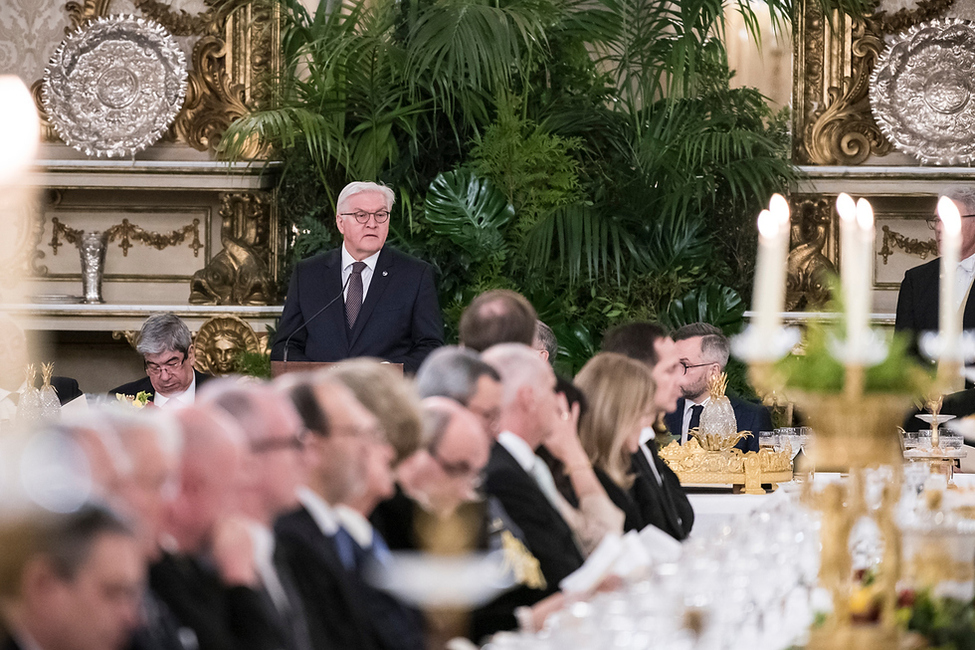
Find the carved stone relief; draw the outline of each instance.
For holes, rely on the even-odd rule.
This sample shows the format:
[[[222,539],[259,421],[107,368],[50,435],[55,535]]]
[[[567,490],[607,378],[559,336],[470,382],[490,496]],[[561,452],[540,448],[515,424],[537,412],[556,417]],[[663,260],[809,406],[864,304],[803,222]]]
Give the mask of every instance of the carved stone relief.
[[[828,277],[836,272],[836,266],[828,255],[828,244],[832,237],[833,201],[823,198],[811,198],[793,197],[790,251],[787,264],[786,310],[792,311],[815,310],[822,307],[829,299]]]
[[[871,114],[868,94],[869,78],[884,47],[884,37],[944,14],[955,0],[920,0],[914,9],[902,9],[893,14],[882,11],[860,20],[835,12],[829,22],[812,0],[796,3],[795,23],[797,27],[795,70],[796,87],[795,96],[793,160],[799,164],[838,165],[855,165],[863,163],[870,155],[883,156],[891,151],[891,145],[879,130]]]
[[[205,268],[194,274],[189,301],[193,304],[237,305],[270,305],[276,297],[274,278],[269,269],[275,268],[273,256],[275,248],[273,238],[276,228],[275,210],[272,198],[268,193],[228,193],[221,196],[221,242],[224,248],[212,258]]]
[[[226,375],[239,371],[238,362],[240,355],[245,352],[254,353],[263,353],[265,349],[255,332],[247,322],[235,316],[219,316],[211,318],[203,323],[194,338],[194,345],[196,361],[196,369],[202,372],[217,375]]]

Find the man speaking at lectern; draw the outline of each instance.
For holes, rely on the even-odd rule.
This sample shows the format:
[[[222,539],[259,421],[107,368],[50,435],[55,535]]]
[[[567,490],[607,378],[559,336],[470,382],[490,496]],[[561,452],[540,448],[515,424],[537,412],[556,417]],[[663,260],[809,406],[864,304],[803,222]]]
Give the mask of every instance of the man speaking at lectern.
[[[352,182],[338,196],[336,223],[344,238],[341,247],[300,262],[293,273],[272,352],[272,360],[328,362],[363,356],[369,356],[404,365],[405,372],[414,373],[430,351],[443,345],[443,325],[431,265],[385,246],[389,228],[389,216],[396,195],[390,188],[372,182]]]

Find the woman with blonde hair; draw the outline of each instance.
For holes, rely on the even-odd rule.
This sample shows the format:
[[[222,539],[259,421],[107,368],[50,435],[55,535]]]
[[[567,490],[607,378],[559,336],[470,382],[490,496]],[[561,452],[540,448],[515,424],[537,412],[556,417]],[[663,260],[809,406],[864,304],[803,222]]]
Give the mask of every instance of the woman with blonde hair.
[[[649,368],[642,363],[617,353],[600,353],[589,360],[576,376],[574,383],[586,397],[588,408],[579,420],[579,434],[581,442],[603,487],[614,504],[626,514],[624,530],[641,529],[644,525],[639,510],[629,493],[635,477],[631,473],[632,456],[638,449],[641,429],[652,425],[656,411],[653,401],[655,385]]]

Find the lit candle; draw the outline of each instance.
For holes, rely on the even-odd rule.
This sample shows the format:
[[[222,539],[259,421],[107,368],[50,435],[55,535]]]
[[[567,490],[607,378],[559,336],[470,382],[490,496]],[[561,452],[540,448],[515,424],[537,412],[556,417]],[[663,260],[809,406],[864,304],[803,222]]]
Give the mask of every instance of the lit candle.
[[[869,316],[871,305],[871,289],[872,271],[871,267],[874,241],[874,217],[871,205],[866,199],[862,198],[856,203],[855,222],[851,240],[842,246],[852,248],[850,256],[852,269],[848,276],[843,276],[843,288],[847,319],[847,339],[850,351],[855,354],[861,351],[869,333]]]
[[[763,210],[758,218],[759,248],[756,266],[753,305],[755,316],[755,340],[772,342],[776,339],[781,321],[781,313],[784,307],[787,264],[790,231],[788,202],[781,195],[775,194],[770,201],[768,210]]]
[[[857,264],[854,258],[857,248],[853,243],[856,238],[857,224],[856,203],[849,194],[842,193],[837,197],[836,206],[840,219],[840,272],[842,296],[845,308],[849,308],[850,297],[847,292],[852,286]],[[849,341],[850,330],[848,321],[847,335]]]
[[[942,348],[941,359],[960,360],[959,340],[962,326],[962,314],[956,302],[956,278],[960,255],[961,239],[960,235],[961,221],[959,210],[953,201],[943,195],[939,200],[937,209],[941,222],[941,239],[940,244],[941,268],[939,324]]]
[[[40,132],[39,121],[33,99],[27,87],[19,77],[11,75],[1,75],[0,80],[0,138],[4,142],[3,153],[0,157],[0,186],[8,187],[20,184],[33,162],[39,144]]]

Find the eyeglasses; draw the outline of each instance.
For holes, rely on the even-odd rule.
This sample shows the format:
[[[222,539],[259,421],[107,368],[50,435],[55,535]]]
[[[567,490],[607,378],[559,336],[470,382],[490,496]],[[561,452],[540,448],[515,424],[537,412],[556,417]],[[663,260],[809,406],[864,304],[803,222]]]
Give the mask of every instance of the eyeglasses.
[[[305,440],[308,433],[308,429],[302,428],[297,432],[285,438],[268,438],[252,442],[250,446],[252,453],[259,454],[282,449],[293,449],[299,451],[303,450],[305,445]]]
[[[937,226],[941,221],[940,217],[935,216],[925,220],[928,228],[932,230],[935,230]],[[975,217],[975,214],[968,214],[964,215],[960,215],[960,218],[971,218]]]
[[[158,364],[150,362],[145,362],[144,365],[146,372],[151,375],[159,375],[166,371],[171,374],[180,368],[187,359],[187,355],[184,352],[182,359],[169,361],[163,364]]]
[[[343,216],[353,216],[358,223],[365,224],[368,222],[370,217],[374,218],[377,224],[385,223],[390,218],[390,212],[386,210],[379,210],[381,211],[374,212],[358,211],[350,213],[339,213]]]
[[[702,367],[712,365],[713,362],[709,362],[696,364],[690,364],[683,360],[680,360],[679,362],[682,368],[684,376],[686,375],[688,370],[692,368]]]
[[[375,426],[363,427],[350,425],[346,426],[335,426],[330,428],[329,433],[331,435],[360,438],[367,441],[380,444],[384,444],[387,442],[384,430],[380,427]]]
[[[431,457],[438,463],[446,474],[452,478],[465,480],[475,489],[480,487],[482,480],[481,471],[474,468],[468,462],[464,461],[451,462],[444,459],[436,453],[431,453]]]

